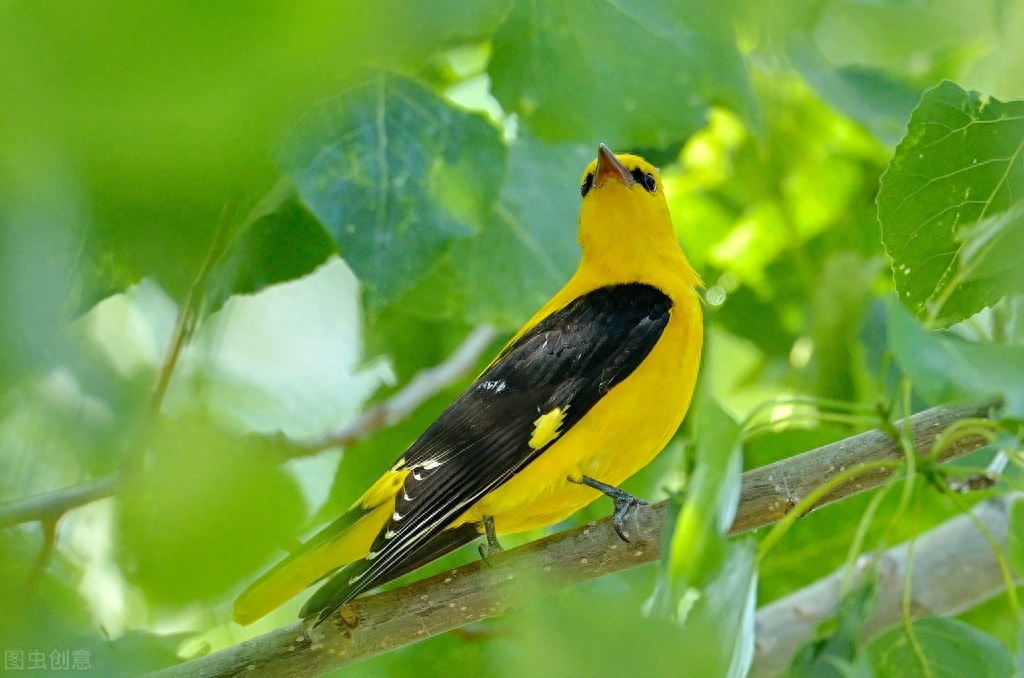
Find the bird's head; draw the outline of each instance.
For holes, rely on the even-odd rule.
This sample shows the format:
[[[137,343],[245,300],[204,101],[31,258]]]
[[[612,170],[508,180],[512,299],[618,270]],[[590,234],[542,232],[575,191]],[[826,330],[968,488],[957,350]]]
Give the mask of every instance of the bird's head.
[[[660,175],[655,167],[639,156],[626,154],[615,155],[603,143],[599,145],[597,159],[590,163],[584,172],[581,185],[582,202],[580,215],[579,238],[584,258],[593,262],[629,264],[635,259],[637,263],[662,255],[681,258],[685,261],[674,230]]]

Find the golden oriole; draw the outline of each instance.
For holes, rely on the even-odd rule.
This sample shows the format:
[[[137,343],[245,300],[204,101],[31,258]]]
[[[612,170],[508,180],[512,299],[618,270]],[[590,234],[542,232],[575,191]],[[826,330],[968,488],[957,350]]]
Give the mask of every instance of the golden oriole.
[[[499,548],[495,535],[532,529],[558,522],[605,493],[615,500],[614,528],[624,540],[622,520],[630,509],[642,501],[614,487],[649,462],[663,448],[683,420],[694,388],[703,339],[698,277],[679,247],[658,173],[649,163],[634,155],[613,155],[603,143],[583,176],[579,228],[582,263],[566,285],[526,323],[478,378],[465,390],[348,511],[256,581],[234,601],[234,620],[243,625],[253,622],[318,580],[330,576],[299,613],[320,623],[344,603],[486,534],[490,548]]]

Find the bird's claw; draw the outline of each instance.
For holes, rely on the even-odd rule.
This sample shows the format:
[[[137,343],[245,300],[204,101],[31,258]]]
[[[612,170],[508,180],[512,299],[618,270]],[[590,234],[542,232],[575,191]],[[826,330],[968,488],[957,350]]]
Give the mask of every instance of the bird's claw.
[[[612,519],[614,529],[619,537],[626,543],[631,543],[624,532],[624,520],[635,507],[649,505],[648,501],[623,493],[623,495],[613,497],[614,505],[614,511]]]

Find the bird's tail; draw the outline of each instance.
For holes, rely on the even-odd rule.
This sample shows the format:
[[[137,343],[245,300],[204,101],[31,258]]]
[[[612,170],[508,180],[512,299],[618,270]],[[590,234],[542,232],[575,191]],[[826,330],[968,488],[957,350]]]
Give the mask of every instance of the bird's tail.
[[[235,601],[233,607],[233,620],[241,625],[247,625],[259,619],[326,575],[347,564],[365,557],[373,540],[380,531],[393,510],[393,501],[383,503],[370,509],[361,508],[359,503],[313,537],[298,550],[280,562],[251,585]]]

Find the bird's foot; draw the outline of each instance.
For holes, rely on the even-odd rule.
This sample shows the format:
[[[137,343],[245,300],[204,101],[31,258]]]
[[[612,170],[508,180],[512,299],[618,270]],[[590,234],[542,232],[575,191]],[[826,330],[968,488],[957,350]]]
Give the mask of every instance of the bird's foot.
[[[490,557],[495,555],[504,551],[504,550],[497,538],[494,522],[492,516],[484,516],[483,522],[487,543],[478,545],[478,550],[482,559],[487,563]]]
[[[615,487],[583,475],[581,483],[598,490],[613,499],[614,505],[614,510],[612,518],[613,526],[618,536],[626,543],[630,541],[627,537],[624,530],[624,520],[635,507],[649,505],[648,501],[637,497]]]

